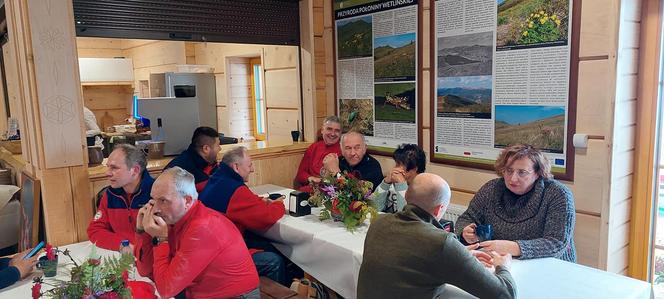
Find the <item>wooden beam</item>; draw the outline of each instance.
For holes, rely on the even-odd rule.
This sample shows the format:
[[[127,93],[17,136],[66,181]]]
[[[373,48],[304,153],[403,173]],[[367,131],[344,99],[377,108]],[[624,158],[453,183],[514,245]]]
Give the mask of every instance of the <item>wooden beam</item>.
[[[637,105],[637,129],[632,203],[631,218],[629,262],[628,275],[634,278],[650,281],[649,272],[652,249],[652,229],[651,225],[653,204],[655,188],[655,173],[654,168],[657,153],[654,151],[657,138],[657,109],[660,67],[662,16],[662,0],[643,0],[639,58],[639,69]]]

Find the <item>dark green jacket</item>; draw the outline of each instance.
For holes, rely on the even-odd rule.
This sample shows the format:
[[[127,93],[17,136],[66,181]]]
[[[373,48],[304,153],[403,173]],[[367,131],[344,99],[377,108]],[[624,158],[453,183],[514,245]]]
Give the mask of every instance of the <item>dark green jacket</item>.
[[[363,262],[360,269],[357,294],[357,299],[390,298],[433,298],[441,292],[444,284],[452,284],[479,298],[516,298],[516,286],[508,270],[499,266],[493,275],[451,234],[443,230],[433,216],[416,206],[408,204],[403,211],[393,214],[380,215],[370,226],[364,244]]]

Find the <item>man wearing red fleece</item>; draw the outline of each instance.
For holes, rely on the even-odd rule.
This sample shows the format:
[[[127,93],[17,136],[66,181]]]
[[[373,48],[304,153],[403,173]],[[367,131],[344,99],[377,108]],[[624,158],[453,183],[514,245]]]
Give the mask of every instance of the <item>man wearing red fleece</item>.
[[[223,215],[206,207],[198,201],[193,175],[178,166],[165,170],[155,182],[151,193],[153,200],[139,211],[136,229],[136,247],[135,252],[137,269],[141,275],[151,277],[155,283],[157,290],[162,298],[170,298],[184,291],[186,298],[260,298],[258,275],[249,253],[236,226]]]
[[[309,146],[305,152],[298,169],[295,180],[298,185],[300,191],[313,192],[309,184],[313,182],[320,182],[320,172],[323,167],[323,158],[328,154],[333,153],[340,157],[341,153],[339,142],[341,134],[341,125],[338,116],[328,116],[324,121],[321,130],[322,140],[316,142]]]
[[[252,192],[245,183],[254,169],[250,156],[247,152],[246,147],[239,146],[226,152],[223,157],[218,169],[210,178],[206,187],[200,195],[200,201],[208,207],[225,214],[238,228],[244,235],[247,247],[264,250],[253,254],[252,257],[260,275],[265,276],[284,285],[288,284],[286,277],[285,262],[283,258],[276,253],[276,249],[263,239],[250,233],[245,234],[245,230],[256,231],[263,231],[269,228],[281,218],[285,212],[283,198],[275,200],[260,197]]]
[[[107,161],[107,169],[106,173],[111,185],[104,190],[98,204],[97,211],[86,230],[90,241],[99,247],[110,250],[119,250],[121,241],[130,240],[130,246],[134,246],[134,232],[138,210],[149,201],[151,188],[154,181],[147,171],[145,154],[134,146],[127,144],[120,144],[114,148]]]

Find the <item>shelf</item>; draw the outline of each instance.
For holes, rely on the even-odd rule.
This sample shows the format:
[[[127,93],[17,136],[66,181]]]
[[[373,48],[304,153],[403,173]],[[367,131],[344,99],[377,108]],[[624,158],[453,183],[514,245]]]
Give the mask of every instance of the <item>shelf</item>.
[[[116,85],[127,85],[133,88],[134,86],[134,81],[95,81],[93,82],[81,82],[82,87],[83,86],[97,86]]]

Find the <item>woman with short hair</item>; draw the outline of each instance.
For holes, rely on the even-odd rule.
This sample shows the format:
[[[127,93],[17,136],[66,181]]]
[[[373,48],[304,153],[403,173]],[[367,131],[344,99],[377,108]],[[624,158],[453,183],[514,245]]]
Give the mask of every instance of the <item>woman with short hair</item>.
[[[518,258],[525,259],[552,257],[576,263],[576,254],[573,236],[575,221],[575,211],[573,195],[566,186],[553,178],[549,161],[540,151],[530,145],[518,144],[503,149],[495,164],[496,173],[501,177],[487,182],[474,196],[468,208],[459,218],[456,224],[456,231],[460,232],[460,238],[463,243],[470,244],[479,242],[482,248],[503,253],[509,253]],[[477,225],[487,225],[491,225],[493,232],[492,240],[480,240],[476,232]]]
[[[394,213],[402,210],[406,204],[404,196],[409,185],[416,175],[425,171],[426,161],[426,156],[423,150],[418,146],[414,144],[402,144],[393,152],[393,158],[396,164],[375,190],[373,194],[373,199],[378,210],[383,212]]]

